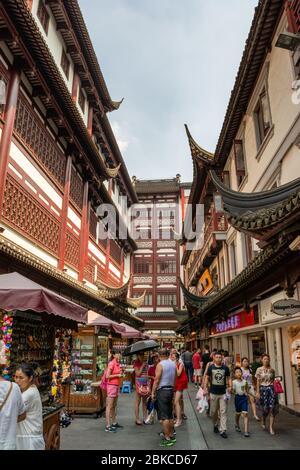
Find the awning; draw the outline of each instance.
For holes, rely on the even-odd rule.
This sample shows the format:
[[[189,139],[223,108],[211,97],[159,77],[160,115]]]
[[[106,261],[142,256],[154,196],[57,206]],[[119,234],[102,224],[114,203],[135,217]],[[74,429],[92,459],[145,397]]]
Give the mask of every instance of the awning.
[[[103,327],[108,329],[111,328],[117,333],[122,334],[126,332],[126,330],[124,326],[110,319],[96,313],[92,311],[88,311],[88,324],[91,326],[98,326]]]
[[[36,283],[16,272],[0,275],[0,309],[11,311],[17,310],[22,311],[30,310],[41,313],[44,312],[63,317],[81,323],[86,323],[88,319],[87,309]]]
[[[139,339],[137,338],[142,338],[142,333],[139,331],[130,326],[125,324],[126,323],[121,323],[121,326],[125,327],[125,332],[121,333],[122,337],[125,338],[134,338]]]

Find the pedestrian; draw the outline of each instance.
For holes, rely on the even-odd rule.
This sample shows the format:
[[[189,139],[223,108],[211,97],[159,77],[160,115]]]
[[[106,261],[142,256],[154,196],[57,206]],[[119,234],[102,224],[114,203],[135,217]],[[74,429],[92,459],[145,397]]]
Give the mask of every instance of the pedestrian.
[[[199,349],[193,354],[192,361],[193,365],[194,381],[196,388],[199,388],[201,383],[201,350]]]
[[[152,391],[152,398],[153,400],[157,399],[158,418],[162,423],[163,432],[160,434],[162,438],[160,445],[160,447],[171,447],[176,443],[176,439],[174,435],[173,404],[173,397],[175,388],[176,372],[176,366],[174,362],[169,360],[169,351],[165,349],[161,349],[159,352],[160,360],[156,368],[156,373]]]
[[[244,421],[244,437],[250,437],[248,426],[249,428],[248,407],[248,382],[243,378],[242,373],[243,375],[241,367],[236,367],[234,371],[235,377],[232,384],[232,389],[235,396],[235,430],[241,433],[240,424],[239,425],[241,413]]]
[[[152,389],[155,377],[156,369],[157,365],[159,362],[159,357],[158,353],[154,352],[156,353],[152,354],[152,365],[149,366],[148,371],[148,375],[150,378],[150,382],[151,390],[152,392]]]
[[[279,411],[279,406],[278,395],[276,394],[274,389],[275,371],[270,365],[270,358],[268,354],[263,354],[262,359],[262,366],[257,369],[255,376],[257,380],[257,391],[256,396],[260,406],[262,410],[263,417],[262,426],[263,429],[266,429],[266,421],[268,416],[270,416],[269,431],[271,435],[275,435],[274,427],[275,417]]]
[[[223,363],[229,368],[231,374],[232,370],[232,361],[231,356],[230,356],[228,351],[224,351],[223,359]]]
[[[0,364],[0,450],[16,450],[16,445],[17,423],[26,419],[26,411],[21,392],[19,386],[15,383],[9,382],[2,377],[2,367]]]
[[[121,371],[120,358],[121,360],[121,354],[113,350],[111,352],[111,359],[108,365],[106,374],[107,384],[106,411],[106,424],[105,431],[115,433],[119,429],[123,429],[123,426],[119,425],[117,421],[117,406],[120,384],[120,379],[123,375]]]
[[[193,355],[189,348],[188,347],[184,353],[183,353],[181,358],[182,358],[187,375],[190,382],[193,382],[193,370],[192,357]]]
[[[178,352],[172,352],[170,357],[172,361],[174,361],[176,365],[176,376],[175,385],[174,404],[176,419],[174,426],[175,428],[181,426],[184,413],[183,398],[183,391],[187,389],[188,385],[188,378]]]
[[[17,384],[20,388],[25,406],[26,414],[26,418],[17,424],[17,437],[16,435],[17,450],[45,450],[45,443],[43,435],[43,426],[42,403],[39,391],[35,383],[36,379],[34,369],[31,364],[24,363],[17,366],[14,379]]]
[[[214,432],[216,433],[220,433],[221,437],[227,438],[227,407],[226,392],[230,393],[232,388],[232,381],[231,381],[229,368],[222,363],[222,355],[219,351],[214,354],[214,359],[213,364],[208,367],[207,374],[205,377],[205,382],[204,389],[205,393],[210,392],[210,412],[213,420]],[[217,424],[220,419],[220,425]]]
[[[135,407],[135,424],[138,425],[146,424],[147,412],[147,400],[151,393],[151,378],[148,373],[148,366],[145,357],[144,353],[139,353],[136,360],[134,361],[133,365],[135,372],[135,386],[136,390]],[[140,420],[139,415],[139,411],[141,402],[142,404],[142,409],[143,421]]]
[[[257,412],[255,400],[256,394],[255,389],[253,383],[252,370],[250,369],[249,360],[247,357],[243,357],[245,358],[242,358],[242,368],[241,366],[242,374],[242,378],[246,380],[247,381],[249,390],[248,395],[253,415],[256,421],[260,421],[260,419],[257,415]]]

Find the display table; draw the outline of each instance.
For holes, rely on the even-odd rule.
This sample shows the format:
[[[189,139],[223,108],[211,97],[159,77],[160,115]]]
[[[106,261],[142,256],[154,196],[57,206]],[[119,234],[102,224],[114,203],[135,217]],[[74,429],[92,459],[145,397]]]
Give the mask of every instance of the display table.
[[[45,450],[60,450],[60,413],[64,405],[53,405],[44,407],[43,408],[43,431],[45,443]]]
[[[73,386],[68,384],[63,385],[63,393],[62,400],[66,407],[68,412],[72,414],[81,413],[85,413],[89,414],[95,413],[97,418],[100,415],[105,407],[105,398],[101,388],[100,387],[100,382],[92,383],[92,393],[81,392],[73,390]]]

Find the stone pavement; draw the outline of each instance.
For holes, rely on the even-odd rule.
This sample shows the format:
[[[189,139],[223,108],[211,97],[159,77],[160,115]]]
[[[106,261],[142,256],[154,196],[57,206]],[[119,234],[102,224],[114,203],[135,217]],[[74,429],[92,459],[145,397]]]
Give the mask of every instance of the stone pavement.
[[[188,392],[185,392],[185,411],[188,417],[183,426],[177,429],[177,443],[169,449],[162,449],[173,453],[182,450],[204,450],[208,449],[225,450],[241,450],[300,449],[300,418],[292,415],[285,411],[280,411],[275,428],[277,433],[274,437],[260,428],[260,424],[250,418],[250,439],[234,431],[234,417],[233,402],[229,406],[228,440],[226,440],[213,433],[211,419],[205,415],[199,414],[196,410],[197,403],[195,399],[196,389],[190,385]],[[61,449],[66,450],[78,449],[83,450],[158,450],[160,439],[158,435],[160,428],[159,422],[149,426],[136,426],[134,416],[134,392],[130,394],[121,394],[119,398],[118,415],[118,420],[120,424],[124,425],[124,429],[119,431],[115,434],[104,432],[105,422],[104,417],[97,419],[93,417],[76,417],[68,428],[61,430]]]

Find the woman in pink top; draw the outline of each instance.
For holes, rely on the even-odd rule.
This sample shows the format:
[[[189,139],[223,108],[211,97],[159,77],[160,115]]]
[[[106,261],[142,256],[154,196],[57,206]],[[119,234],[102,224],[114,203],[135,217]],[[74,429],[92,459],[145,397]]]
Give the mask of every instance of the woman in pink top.
[[[106,374],[107,382],[107,387],[106,410],[106,425],[105,432],[115,432],[119,429],[123,429],[123,426],[119,425],[116,418],[116,410],[118,398],[120,383],[120,378],[122,377],[122,373],[120,363],[121,354],[114,351],[112,351],[111,361],[109,362]],[[110,419],[112,419],[112,424],[110,424]]]

